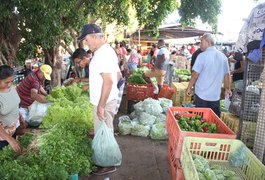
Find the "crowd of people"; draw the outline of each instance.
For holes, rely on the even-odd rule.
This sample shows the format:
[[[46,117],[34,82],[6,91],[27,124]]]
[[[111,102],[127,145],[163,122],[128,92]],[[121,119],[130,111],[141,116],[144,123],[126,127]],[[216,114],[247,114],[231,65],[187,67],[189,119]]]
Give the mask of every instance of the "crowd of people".
[[[125,48],[125,43],[116,43],[115,49],[106,42],[101,28],[95,24],[86,24],[84,27],[78,40],[89,47],[88,51],[82,48],[76,49],[72,56],[75,66],[76,75],[74,78],[74,82],[90,83],[83,86],[83,91],[90,91],[90,101],[94,108],[93,112],[94,118],[94,127],[92,135],[96,133],[101,123],[104,121],[114,134],[113,120],[121,101],[126,76],[130,75],[136,68],[140,67],[142,60],[141,50],[138,48]],[[232,73],[236,88],[242,88],[243,75],[245,59],[243,55],[236,53],[226,55],[215,48],[215,40],[213,34],[206,34],[201,37],[201,42],[198,48],[193,45],[189,50],[186,46],[182,46],[179,50],[170,51],[167,47],[164,40],[158,40],[157,44],[153,44],[148,55],[149,61],[152,66],[150,70],[144,73],[143,77],[148,83],[152,83],[150,78],[155,77],[160,91],[164,84],[171,84],[172,76],[172,68],[175,64],[174,56],[180,55],[186,58],[191,65],[192,76],[186,91],[186,96],[191,96],[192,89],[194,86],[194,103],[196,107],[209,107],[220,117],[219,105],[222,84],[224,81],[225,92],[228,97],[232,96],[230,77]],[[21,126],[27,128],[28,108],[35,101],[42,103],[47,103],[48,101],[45,97],[47,94],[43,87],[44,80],[51,80],[52,67],[46,64],[33,69],[30,62],[26,60],[25,67],[25,77],[15,88],[12,84],[14,79],[14,70],[10,67],[6,65],[0,66],[0,149],[9,144],[17,152],[21,151],[21,147],[15,138],[16,134],[16,129]],[[116,171],[116,166],[106,167],[98,167],[92,172],[97,175],[101,175]],[[230,63],[235,63],[234,68],[229,67]]]

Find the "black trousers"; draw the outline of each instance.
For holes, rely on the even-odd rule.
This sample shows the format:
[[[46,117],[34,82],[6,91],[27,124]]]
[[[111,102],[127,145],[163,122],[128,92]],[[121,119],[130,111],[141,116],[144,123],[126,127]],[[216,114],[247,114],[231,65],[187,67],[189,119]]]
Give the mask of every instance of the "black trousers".
[[[0,150],[1,150],[10,143],[8,143],[8,142],[4,140],[5,141],[0,141]],[[14,133],[12,137],[15,139],[16,139],[16,133]]]
[[[195,93],[195,99],[194,104],[195,102],[195,107],[207,108],[211,108],[218,117],[220,117],[220,100],[216,101],[206,101],[202,99],[198,96]]]

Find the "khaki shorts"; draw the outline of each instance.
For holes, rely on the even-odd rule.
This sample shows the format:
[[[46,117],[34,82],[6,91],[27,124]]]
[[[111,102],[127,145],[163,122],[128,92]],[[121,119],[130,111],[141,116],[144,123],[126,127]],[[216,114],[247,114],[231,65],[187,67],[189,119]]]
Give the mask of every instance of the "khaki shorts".
[[[115,113],[115,109],[117,105],[117,100],[113,100],[109,102],[108,102],[105,107],[105,115],[107,119],[105,120],[106,124],[111,130],[114,133],[113,121]],[[94,106],[93,112],[94,120],[94,132],[95,134],[101,123],[101,119],[100,121],[97,115],[97,106]]]
[[[151,70],[144,73],[145,75],[146,76],[150,78],[153,77],[155,77],[158,84],[159,85],[163,85],[164,81],[164,76],[165,78],[166,71],[157,69],[153,69],[155,70]]]

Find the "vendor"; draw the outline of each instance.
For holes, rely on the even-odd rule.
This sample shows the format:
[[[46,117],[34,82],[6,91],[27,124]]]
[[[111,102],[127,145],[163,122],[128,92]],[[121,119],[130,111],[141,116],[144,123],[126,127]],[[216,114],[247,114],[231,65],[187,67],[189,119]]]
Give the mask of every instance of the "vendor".
[[[86,52],[83,48],[79,48],[75,50],[72,57],[74,61],[76,66],[80,68],[81,68],[81,73],[78,74],[78,76],[74,81],[78,83],[78,82],[82,82],[87,83],[89,82],[89,65],[90,61],[92,58],[92,51],[90,51]],[[88,90],[88,85],[85,85],[81,88],[84,90]]]
[[[19,117],[19,107],[20,99],[16,91],[14,86],[12,86],[14,79],[13,74],[14,76],[14,71],[10,66],[6,65],[2,65],[1,67],[0,65],[0,103],[1,101],[0,110],[0,149],[2,149],[9,144],[15,152],[21,152],[21,148],[19,144],[15,139],[16,135],[16,129],[20,126]]]
[[[27,121],[28,119],[28,114],[29,112],[28,107],[35,101],[42,103],[48,103],[48,100],[44,97],[48,95],[47,94],[43,87],[44,81],[45,79],[50,81],[51,79],[52,67],[46,64],[43,64],[36,70],[30,74],[24,79],[23,79],[17,87],[17,91],[21,101],[19,105],[19,111],[23,118]]]
[[[244,72],[245,64],[245,56],[243,54],[236,52],[234,55],[229,57],[230,64],[231,63],[235,63],[234,66],[235,67],[231,70],[230,74],[233,75],[233,81],[235,85],[235,88],[241,90],[242,92],[244,88],[243,83]]]

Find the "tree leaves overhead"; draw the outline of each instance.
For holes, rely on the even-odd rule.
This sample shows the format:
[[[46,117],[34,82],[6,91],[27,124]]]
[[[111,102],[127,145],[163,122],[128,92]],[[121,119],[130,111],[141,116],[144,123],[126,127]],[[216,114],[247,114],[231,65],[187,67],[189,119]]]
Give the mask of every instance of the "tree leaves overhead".
[[[212,27],[214,31],[216,31],[217,25],[217,18],[221,11],[221,0],[203,0],[197,1],[199,0],[193,1],[195,0],[181,0],[181,5],[179,9],[179,14],[181,18],[180,22],[184,25],[189,26],[194,26],[195,24],[195,19],[199,17],[202,21],[204,23],[208,22]]]

